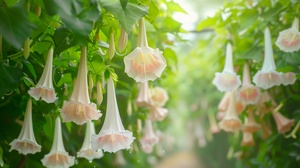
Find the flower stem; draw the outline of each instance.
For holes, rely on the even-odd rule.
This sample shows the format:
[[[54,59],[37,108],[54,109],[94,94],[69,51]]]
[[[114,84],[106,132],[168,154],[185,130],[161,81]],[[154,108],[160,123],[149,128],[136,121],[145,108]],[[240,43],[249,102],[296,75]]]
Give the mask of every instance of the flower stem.
[[[297,124],[289,135],[286,135],[285,138],[290,138],[291,137],[295,139],[297,138],[296,133],[299,129],[300,127],[300,119],[297,123]]]

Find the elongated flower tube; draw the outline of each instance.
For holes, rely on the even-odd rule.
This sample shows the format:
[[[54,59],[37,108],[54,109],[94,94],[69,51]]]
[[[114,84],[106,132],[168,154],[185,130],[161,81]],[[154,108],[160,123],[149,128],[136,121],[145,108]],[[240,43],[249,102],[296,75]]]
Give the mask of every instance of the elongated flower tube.
[[[53,52],[53,48],[51,47],[48,52],[47,60],[41,77],[39,81],[35,87],[31,87],[29,91],[28,92],[35,100],[39,100],[40,98],[46,102],[48,103],[52,103],[57,99],[53,85],[52,80],[52,70]]]
[[[114,56],[115,54],[115,49],[114,38],[114,34],[112,30],[110,33],[110,42],[108,52],[109,58],[111,61]]]
[[[237,115],[235,107],[235,97],[233,92],[230,92],[230,97],[229,106],[226,112],[226,114],[224,118],[223,118],[219,124],[220,128],[224,130],[225,131],[230,132],[234,132],[238,130],[242,127],[242,123],[238,116]]]
[[[148,86],[148,82],[143,82],[145,83],[140,83],[140,86],[138,95],[135,101],[137,106],[143,107],[147,107],[152,105],[151,99],[150,96],[150,91]]]
[[[259,88],[251,84],[250,72],[248,63],[245,63],[244,65],[243,78],[243,82],[242,86],[239,90],[237,96],[238,99],[246,104],[246,105],[251,104],[256,104],[259,100],[260,95],[260,91]]]
[[[246,121],[244,126],[243,127],[243,132],[248,132],[252,133],[257,131],[261,128],[260,127],[256,122],[253,114],[252,108],[248,108],[248,117]]]
[[[114,161],[113,162],[115,166],[122,166],[126,165],[126,160],[125,159],[122,151],[117,151],[115,157]]]
[[[282,84],[285,86],[289,85],[293,85],[296,81],[297,80],[296,75],[294,72],[288,72],[286,73],[282,73],[282,77],[281,75],[282,79]]]
[[[96,151],[91,148],[91,136],[96,133],[95,132],[94,123],[90,121],[89,120],[86,124],[86,129],[84,141],[82,146],[79,152],[77,152],[77,157],[80,158],[85,158],[91,162],[94,159],[102,158],[103,157],[103,153],[101,149]]]
[[[121,28],[121,31],[118,43],[118,49],[121,53],[126,47],[128,42],[128,35],[126,31],[124,30],[126,29]]]
[[[288,29],[286,29],[280,32],[278,37],[275,43],[279,48],[281,50],[285,52],[294,52],[299,50],[300,48],[300,40],[299,23],[299,19],[297,18],[295,18],[293,22],[292,27]]]
[[[113,80],[112,78],[109,78],[107,84],[107,109],[104,123],[98,135],[92,135],[91,142],[92,149],[96,150],[101,149],[102,149],[107,152],[115,152],[124,149],[129,149],[131,144],[134,140],[135,139],[130,131],[124,129],[120,116],[116,98],[114,85]]]
[[[140,141],[142,148],[142,150],[146,153],[151,153],[153,149],[153,146],[159,142],[159,140],[158,135],[157,137],[153,131],[152,122],[152,121],[148,119],[146,119],[145,124],[144,132],[143,136]]]
[[[151,96],[151,102],[153,106],[159,107],[163,107],[165,105],[169,98],[167,93],[166,90],[160,87],[155,87],[151,89],[150,88]]]
[[[212,83],[216,86],[219,91],[224,92],[224,91],[228,92],[236,90],[241,84],[240,76],[235,73],[233,66],[232,52],[232,48],[230,44],[228,42],[226,50],[226,58],[225,65],[222,72],[216,72]]]
[[[243,137],[241,145],[244,146],[254,146],[255,142],[254,141],[253,134],[248,132],[243,132]]]
[[[136,49],[135,49],[129,54],[125,57],[124,58],[125,67],[125,71],[129,77],[133,78],[136,82],[142,82],[142,83],[150,80],[152,81],[160,77],[166,66],[166,61],[162,54],[162,52],[158,49],[154,49],[148,46],[147,38],[146,34],[146,30],[145,25],[143,17],[140,21],[139,26],[138,45]]]
[[[151,106],[150,108],[149,106],[149,111],[148,118],[153,121],[160,121],[164,120],[168,113],[168,109],[160,107]]]
[[[294,124],[294,119],[289,119],[285,117],[279,112],[273,112],[272,115],[273,113],[273,117],[277,126],[277,128],[278,132],[283,134],[284,133],[290,130],[291,128]]]
[[[274,60],[272,45],[271,40],[271,34],[269,28],[267,28],[269,27],[265,28],[264,36],[265,42],[264,40],[265,50],[264,59],[262,69],[260,70],[254,75],[253,80],[253,81],[256,85],[257,86],[264,89],[268,89],[274,86],[279,86],[281,83],[281,73],[276,71],[276,66]]]
[[[103,96],[102,87],[100,81],[97,81],[96,85],[97,93],[97,97],[96,98],[98,106],[99,104],[100,106],[103,100]]]
[[[95,103],[91,103],[90,100],[88,93],[87,74],[86,50],[86,49],[85,45],[84,47],[81,48],[81,56],[78,71],[77,79],[75,83],[73,91],[69,101],[64,101],[63,104],[61,111],[61,116],[64,121],[65,122],[72,121],[79,125],[81,125],[85,123],[90,120],[95,120],[99,118],[102,114],[98,111]]]
[[[57,117],[55,123],[55,128],[54,137],[51,150],[50,149],[50,153],[46,154],[42,160],[41,161],[44,166],[48,168],[65,168],[73,166],[74,164],[75,157],[69,155],[66,151],[64,147],[62,136],[61,123],[60,119],[61,118]]]
[[[210,114],[208,114],[208,116],[210,124],[210,129],[211,133],[213,133],[214,134],[219,132],[220,131],[219,126],[218,126],[214,115]]]
[[[33,130],[32,119],[32,102],[30,97],[27,102],[27,104],[25,116],[22,128],[20,133],[17,139],[14,139],[10,144],[11,147],[9,151],[16,150],[21,154],[25,155],[29,154],[33,154],[41,151],[41,147],[36,141]]]
[[[218,106],[219,113],[220,112],[226,112],[228,108],[230,101],[230,94],[231,94],[230,92],[226,92],[222,99],[221,100]],[[237,114],[241,114],[245,109],[246,107],[244,103],[236,99],[235,102],[235,107]],[[235,96],[235,91],[234,94]]]
[[[260,124],[262,132],[262,137],[263,139],[267,139],[272,133],[272,130],[269,128],[268,127],[264,122],[264,121],[261,120]]]

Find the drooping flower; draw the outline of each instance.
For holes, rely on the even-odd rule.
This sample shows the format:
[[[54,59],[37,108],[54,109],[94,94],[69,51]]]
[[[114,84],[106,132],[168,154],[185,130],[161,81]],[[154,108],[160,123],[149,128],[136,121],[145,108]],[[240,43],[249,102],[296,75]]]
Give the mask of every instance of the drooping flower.
[[[117,151],[115,156],[114,163],[115,166],[122,166],[126,165],[126,161],[124,157],[123,153],[120,149],[119,151]]]
[[[53,52],[53,48],[51,47],[48,52],[47,60],[41,77],[39,81],[35,87],[31,87],[29,91],[28,92],[35,100],[39,100],[40,98],[46,102],[48,103],[52,103],[57,99],[55,91],[53,86],[52,79],[52,70]]]
[[[285,86],[289,85],[293,85],[296,81],[297,80],[296,75],[294,72],[289,72],[285,73],[282,73],[282,84]]]
[[[151,105],[152,103],[150,97],[150,91],[148,86],[148,82],[147,81],[143,83],[140,83],[140,86],[138,95],[135,101],[137,105],[138,106],[143,107],[147,107]]]
[[[149,111],[148,118],[153,121],[160,121],[164,120],[168,113],[168,109],[160,107],[151,106],[150,108],[149,106]]]
[[[162,52],[158,49],[154,49],[150,47],[148,47],[145,25],[143,17],[140,21],[138,43],[138,47],[125,57],[124,58],[125,67],[125,71],[129,77],[131,77],[137,82],[142,82],[142,83],[150,80],[152,81],[160,77],[166,66],[166,61],[162,54]]]
[[[109,78],[107,84],[107,107],[105,119],[104,123],[98,135],[92,135],[91,139],[91,143],[92,149],[96,150],[101,149],[108,152],[115,152],[122,149],[129,149],[131,144],[134,140],[135,139],[130,131],[124,129],[120,116],[116,98],[113,80],[112,78]]]
[[[254,142],[253,134],[249,132],[243,132],[243,137],[241,145],[244,146],[254,146],[255,143]]]
[[[223,118],[219,124],[220,128],[224,130],[225,131],[230,132],[234,132],[238,130],[242,127],[242,123],[238,116],[237,115],[235,105],[235,97],[233,92],[230,92],[230,97],[229,106],[226,112],[226,114],[224,118]]]
[[[140,141],[142,149],[145,153],[151,153],[153,149],[153,146],[159,142],[159,138],[157,137],[153,131],[152,122],[151,120],[147,119],[146,118],[144,132],[143,136]]]
[[[153,106],[159,107],[163,107],[165,105],[169,98],[167,93],[166,90],[160,87],[155,87],[151,89],[150,88],[151,96],[151,102]]]
[[[80,158],[85,158],[91,162],[94,159],[102,158],[103,157],[103,153],[101,149],[96,151],[91,148],[91,136],[96,133],[95,132],[94,123],[90,121],[89,120],[86,124],[86,129],[84,141],[82,146],[80,150],[77,154],[77,157]]]
[[[114,38],[114,34],[112,30],[110,33],[110,41],[108,51],[109,58],[111,61],[114,56],[115,54],[115,49]]]
[[[25,116],[22,128],[20,133],[17,139],[15,139],[10,143],[11,149],[10,147],[10,151],[15,150],[24,155],[31,154],[33,154],[41,151],[41,147],[36,141],[34,134],[32,122],[32,102],[30,97],[27,102],[27,104]]]
[[[43,159],[41,161],[44,166],[50,168],[58,167],[63,168],[65,168],[73,166],[74,164],[75,157],[69,155],[66,151],[64,147],[62,136],[61,123],[60,119],[58,116],[56,119],[55,126],[54,137],[52,145],[52,147],[49,153],[45,155]]]
[[[262,69],[260,70],[254,75],[253,80],[253,81],[256,85],[257,86],[264,89],[268,89],[274,86],[278,86],[282,83],[281,78],[281,73],[276,71],[276,66],[274,60],[272,45],[271,40],[271,36],[269,28],[265,28],[264,36],[265,42],[264,40],[265,50],[264,59]]]
[[[226,112],[228,108],[230,101],[230,94],[231,94],[230,92],[226,92],[220,102],[218,106],[219,113],[220,112]],[[235,101],[235,105],[236,113],[238,114],[242,113],[245,109],[246,107],[244,103],[239,100],[236,99]],[[235,96],[235,91],[234,94]]]
[[[219,132],[220,130],[218,126],[214,115],[210,114],[208,114],[208,116],[210,124],[210,129],[211,133],[213,133],[214,134]]]
[[[90,100],[88,93],[87,74],[86,50],[86,49],[85,45],[84,47],[81,48],[81,56],[78,71],[77,79],[75,83],[73,91],[69,101],[64,101],[63,104],[61,111],[61,116],[64,121],[65,122],[72,121],[79,125],[81,125],[85,123],[90,120],[95,120],[99,118],[102,114],[98,111],[95,103],[91,103]]]
[[[285,117],[279,112],[273,112],[272,114],[274,119],[277,126],[277,129],[279,133],[284,133],[290,130],[291,128],[294,124],[294,119],[289,119]]]
[[[118,43],[118,50],[121,52],[125,49],[128,42],[128,35],[124,28],[122,28],[121,31]]]
[[[280,32],[278,37],[275,43],[279,48],[281,50],[285,52],[294,52],[299,50],[300,48],[300,40],[299,23],[299,19],[297,18],[295,18],[293,22],[292,27],[284,30]]]
[[[238,99],[246,104],[246,105],[251,104],[256,104],[258,101],[260,96],[260,92],[259,88],[251,84],[250,73],[249,67],[248,63],[245,63],[244,65],[243,78],[243,82],[242,86],[239,90],[237,95]]]
[[[98,106],[99,104],[100,106],[103,100],[103,98],[102,87],[100,81],[97,81],[96,86],[97,94],[96,98]]]
[[[243,132],[248,132],[252,133],[257,131],[261,128],[260,127],[256,122],[253,114],[252,108],[248,108],[248,117],[246,121],[244,126],[243,127]]]
[[[233,66],[232,52],[232,48],[230,44],[228,42],[226,50],[226,58],[225,65],[222,72],[216,72],[212,83],[216,86],[219,91],[223,92],[225,91],[230,92],[236,90],[241,84],[240,76],[235,73]]]

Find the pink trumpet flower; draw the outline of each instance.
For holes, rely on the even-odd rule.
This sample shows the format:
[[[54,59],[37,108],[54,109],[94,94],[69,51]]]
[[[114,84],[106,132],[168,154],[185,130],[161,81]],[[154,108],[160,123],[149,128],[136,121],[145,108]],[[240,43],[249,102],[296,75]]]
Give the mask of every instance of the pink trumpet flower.
[[[150,108],[149,106],[149,111],[148,118],[153,121],[160,121],[164,120],[168,113],[168,109],[160,107],[151,106]]]
[[[215,134],[219,132],[220,131],[219,126],[218,126],[214,115],[210,114],[208,114],[210,125],[210,129],[211,133]]]
[[[75,157],[69,155],[66,151],[64,147],[62,136],[61,123],[60,119],[58,116],[56,119],[55,126],[55,130],[53,142],[52,147],[50,151],[51,152],[46,155],[45,155],[43,159],[41,160],[43,165],[46,167],[53,168],[55,167],[64,168],[70,167],[74,165]]]
[[[34,134],[32,122],[32,102],[30,97],[27,102],[27,104],[25,116],[22,128],[20,133],[17,139],[14,139],[10,144],[11,148],[10,151],[15,150],[16,150],[21,154],[25,155],[30,154],[34,154],[41,151],[41,147],[36,141]]]
[[[263,65],[261,70],[260,70],[254,75],[253,80],[253,81],[256,85],[257,86],[264,89],[268,89],[274,86],[279,86],[282,82],[281,77],[281,73],[276,71],[276,65],[275,65],[273,53],[271,40],[271,36],[269,28],[265,28],[265,32],[264,36],[265,40],[265,51]]]
[[[248,132],[243,132],[243,137],[241,145],[244,146],[254,146],[255,144],[253,136],[253,134]]]
[[[226,92],[222,99],[221,100],[218,106],[218,108],[219,112],[223,112],[227,111],[230,101],[230,94],[231,94],[230,92]],[[237,114],[241,114],[245,109],[246,107],[244,103],[238,100],[235,100],[235,104],[236,112]]]
[[[256,123],[253,113],[252,108],[249,108],[248,111],[248,117],[243,128],[243,132],[248,132],[252,133],[258,131],[260,128],[259,124]]]
[[[219,124],[220,128],[224,130],[225,131],[230,132],[234,132],[238,130],[242,127],[242,123],[240,119],[238,117],[236,112],[235,103],[235,97],[233,92],[230,92],[230,97],[229,106],[226,112],[226,113],[225,117],[221,120]]]
[[[297,80],[296,75],[294,72],[289,72],[285,73],[282,73],[282,84],[285,86],[289,85],[293,85],[296,81]]]
[[[90,120],[95,120],[99,118],[102,114],[98,111],[95,103],[91,103],[90,100],[88,93],[87,74],[86,50],[86,49],[85,45],[84,47],[81,48],[81,56],[78,71],[77,79],[75,83],[73,91],[69,101],[64,101],[63,104],[61,111],[61,116],[64,121],[65,122],[72,121],[79,125],[81,125],[85,123]]]
[[[103,157],[103,153],[101,149],[96,151],[91,148],[91,136],[96,133],[95,132],[94,123],[90,121],[89,120],[86,124],[86,129],[84,141],[82,146],[80,150],[77,154],[77,157],[80,158],[85,158],[91,162],[94,159],[102,158]]]
[[[47,60],[41,77],[39,81],[35,87],[31,87],[29,91],[28,92],[35,100],[39,100],[40,98],[46,102],[49,103],[53,103],[57,99],[53,85],[52,80],[52,71],[53,53],[53,48],[51,47],[48,52]]]
[[[151,105],[150,92],[148,85],[148,80],[147,82],[141,83],[140,84],[139,92],[135,102],[136,102],[137,106],[143,107],[147,107]]]
[[[148,46],[147,38],[146,34],[146,30],[145,25],[143,17],[140,21],[138,40],[138,47],[125,57],[124,58],[125,67],[125,71],[129,77],[133,78],[136,82],[141,82],[143,83],[150,80],[152,81],[160,77],[166,66],[166,61],[162,54],[162,52],[158,49],[154,49]]]
[[[144,132],[143,136],[140,141],[141,142],[142,150],[146,153],[151,153],[153,149],[153,146],[159,142],[159,138],[157,137],[153,131],[152,122],[151,120],[147,119],[146,118]]]
[[[167,93],[166,90],[160,87],[155,87],[151,89],[150,88],[151,96],[151,102],[153,106],[159,107],[163,107],[165,105],[169,98]]]
[[[285,117],[279,112],[273,112],[272,115],[273,113],[273,117],[277,126],[277,128],[278,132],[283,134],[284,133],[290,130],[293,125],[294,125],[294,121],[293,119],[289,119]]]
[[[280,32],[278,37],[275,43],[279,48],[281,50],[285,52],[294,52],[299,50],[300,48],[300,40],[299,23],[299,19],[297,18],[295,18],[293,22],[292,27],[287,29]]]
[[[244,65],[243,78],[243,82],[242,86],[239,90],[237,95],[238,99],[246,104],[246,105],[251,104],[256,104],[259,100],[260,96],[260,92],[259,88],[251,84],[250,73],[249,67],[248,63],[245,63]]]
[[[124,149],[129,149],[131,144],[134,140],[135,139],[130,131],[124,129],[120,116],[116,98],[114,85],[112,77],[108,79],[107,88],[107,108],[105,120],[101,130],[100,131],[98,135],[92,135],[91,140],[91,147],[95,150],[102,149],[107,152],[115,152]]]
[[[232,52],[232,48],[230,44],[228,42],[226,50],[226,59],[224,68],[222,72],[216,72],[212,83],[216,86],[218,90],[222,92],[227,91],[233,91],[237,89],[241,84],[240,76],[236,74],[233,67]]]

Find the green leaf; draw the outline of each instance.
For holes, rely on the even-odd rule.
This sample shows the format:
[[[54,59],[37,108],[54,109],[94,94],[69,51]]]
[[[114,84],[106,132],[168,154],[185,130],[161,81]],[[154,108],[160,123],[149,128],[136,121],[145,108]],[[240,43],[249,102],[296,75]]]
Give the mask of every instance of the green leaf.
[[[0,72],[1,76],[0,85],[0,96],[1,98],[4,94],[9,92],[17,87],[18,87],[19,84],[23,75],[22,71],[19,68],[6,65],[7,64],[0,64]]]
[[[37,77],[37,75],[36,74],[33,66],[29,61],[25,60],[23,62],[29,70],[31,74],[34,78],[35,81]]]
[[[24,82],[26,85],[26,86],[31,87],[29,86],[34,86],[35,85],[32,79],[24,76],[23,78],[22,78]]]
[[[55,48],[54,53],[56,54],[60,53],[65,50],[75,45],[76,45],[75,36],[75,34],[69,29],[65,27],[62,27],[58,29],[54,32],[53,39],[55,44]]]
[[[155,3],[152,1],[151,2],[149,5],[149,7],[148,14],[145,16],[147,20],[151,23],[154,23],[155,19],[156,19],[159,12],[159,10]]]
[[[217,21],[217,18],[209,18],[211,17],[208,18],[205,20],[201,22],[197,25],[196,30],[199,31],[204,30],[202,29],[213,27]]]
[[[103,0],[102,3],[103,7],[108,11],[112,13],[120,22],[122,26],[125,30],[126,32],[130,32],[133,24],[135,24],[141,17],[145,16],[148,12],[148,7],[146,6],[141,6],[131,3],[127,3],[127,5],[125,9],[123,9],[121,4],[119,0]]]
[[[0,17],[1,15],[0,24],[0,34],[2,34],[4,39],[17,49],[21,48],[25,40],[29,36],[32,31],[34,27],[34,26],[28,19],[26,12],[24,8],[18,7],[6,8],[0,7]]]
[[[176,54],[172,49],[168,48],[166,48],[163,52],[164,57],[165,57],[168,62],[168,63],[172,61],[175,66],[177,67],[178,61]]]

